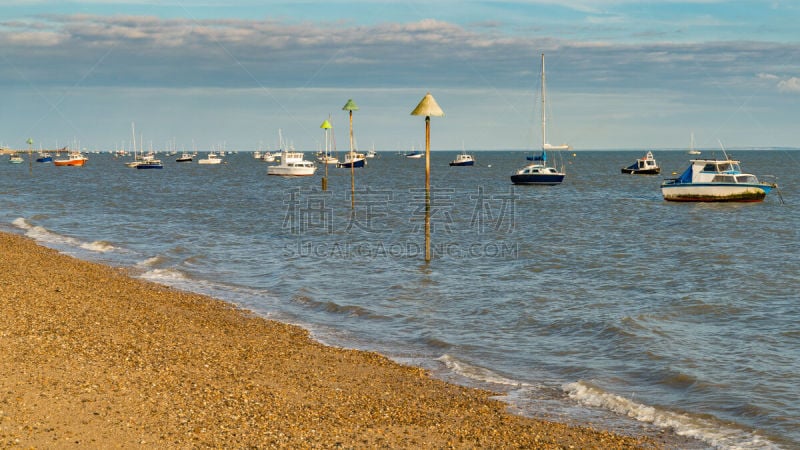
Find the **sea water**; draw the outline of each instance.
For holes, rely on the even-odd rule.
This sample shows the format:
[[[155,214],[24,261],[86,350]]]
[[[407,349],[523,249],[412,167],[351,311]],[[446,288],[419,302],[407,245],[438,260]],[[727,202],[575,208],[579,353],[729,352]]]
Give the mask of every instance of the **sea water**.
[[[285,178],[266,175],[267,164],[245,152],[225,155],[225,164],[211,166],[177,162],[162,154],[163,170],[135,170],[110,154],[90,154],[86,167],[55,167],[51,164],[0,164],[0,227],[83,259],[127,267],[140,277],[227,300],[267,317],[301,325],[326,344],[378,351],[398,361],[421,366],[451,382],[492,389],[518,414],[666,438],[676,448],[800,448],[800,256],[797,231],[800,227],[800,152],[781,150],[732,151],[749,173],[774,176],[780,187],[759,204],[670,203],[661,199],[660,180],[682,173],[691,157],[683,151],[655,151],[661,176],[622,175],[619,171],[645,152],[598,151],[563,154],[567,177],[560,186],[512,186],[508,175],[526,163],[523,152],[477,151],[475,167],[448,167],[456,152],[431,153],[430,263],[425,263],[425,159],[408,159],[387,150],[358,170],[328,168],[328,191],[321,191],[322,166],[314,177]]]

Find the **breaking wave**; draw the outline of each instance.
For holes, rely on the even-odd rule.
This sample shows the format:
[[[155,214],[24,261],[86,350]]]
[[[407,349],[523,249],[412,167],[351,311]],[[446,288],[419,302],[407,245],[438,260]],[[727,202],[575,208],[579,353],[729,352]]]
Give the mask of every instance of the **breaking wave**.
[[[607,392],[586,382],[580,381],[563,385],[563,389],[569,397],[585,405],[602,408],[634,419],[641,422],[649,423],[664,429],[670,429],[680,436],[690,437],[707,443],[715,447],[735,450],[754,449],[772,450],[781,448],[774,443],[745,429],[735,428],[707,417],[703,417],[661,409],[639,403],[621,396]]]

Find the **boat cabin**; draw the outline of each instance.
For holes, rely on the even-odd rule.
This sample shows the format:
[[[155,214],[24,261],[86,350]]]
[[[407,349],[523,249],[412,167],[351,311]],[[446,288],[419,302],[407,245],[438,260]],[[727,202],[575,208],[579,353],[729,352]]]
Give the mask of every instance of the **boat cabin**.
[[[555,168],[538,165],[529,165],[520,169],[517,173],[521,175],[530,174],[556,174],[559,172]]]

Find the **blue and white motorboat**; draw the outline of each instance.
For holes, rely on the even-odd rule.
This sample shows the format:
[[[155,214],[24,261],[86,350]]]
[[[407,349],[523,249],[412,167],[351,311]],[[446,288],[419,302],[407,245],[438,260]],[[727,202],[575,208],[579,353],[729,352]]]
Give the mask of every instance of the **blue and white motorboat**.
[[[150,153],[143,156],[134,167],[137,169],[162,169],[163,165],[160,159],[156,159],[154,153]]]
[[[35,161],[37,162],[44,163],[51,163],[53,160],[52,156],[49,153],[45,152],[41,152]]]
[[[474,157],[462,150],[462,153],[458,154],[454,160],[449,163],[450,166],[473,166],[475,162]]]
[[[695,202],[762,202],[772,188],[777,188],[776,184],[760,182],[755,175],[741,172],[740,161],[729,159],[720,160],[716,159],[692,159],[687,169],[677,178],[664,180],[661,185],[662,194],[665,200],[672,201]]]
[[[344,155],[343,161],[336,164],[336,167],[341,168],[351,168],[349,167],[358,168],[366,166],[366,158],[363,153],[349,152]]]
[[[405,157],[411,159],[419,159],[423,157],[424,155],[423,151],[416,150],[412,145],[412,148],[410,152],[404,154]]]
[[[513,184],[531,185],[557,185],[562,183],[565,177],[565,173],[563,166],[560,170],[553,166],[548,165],[547,160],[547,151],[567,150],[571,150],[572,147],[566,144],[555,146],[547,143],[546,130],[546,109],[545,66],[544,53],[541,56],[541,79],[542,109],[541,116],[542,138],[542,150],[540,154],[526,159],[534,161],[515,171],[511,176],[511,180]]]

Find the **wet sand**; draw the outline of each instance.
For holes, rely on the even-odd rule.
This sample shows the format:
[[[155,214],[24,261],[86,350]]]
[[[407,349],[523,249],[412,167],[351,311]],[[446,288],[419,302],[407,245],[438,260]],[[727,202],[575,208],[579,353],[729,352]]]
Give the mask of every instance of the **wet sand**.
[[[435,379],[422,369],[397,364],[375,353],[329,347],[312,340],[305,329],[261,318],[221,301],[128,277],[126,270],[80,261],[39,245],[24,237],[0,232],[0,448],[247,448],[554,448],[591,449],[662,448],[663,442],[521,417],[508,413],[504,403],[491,399],[492,392],[458,386]]]

